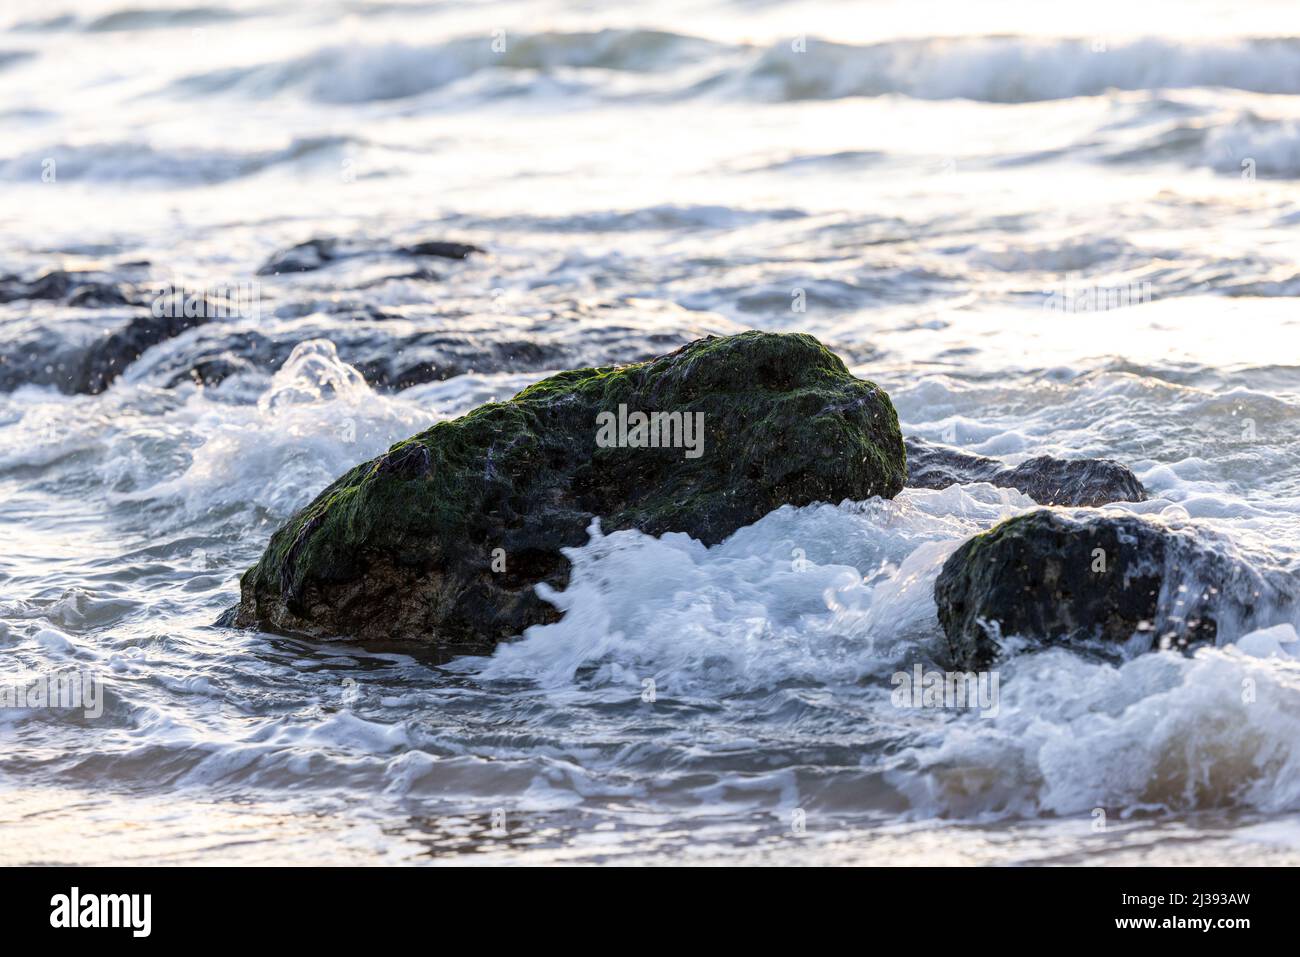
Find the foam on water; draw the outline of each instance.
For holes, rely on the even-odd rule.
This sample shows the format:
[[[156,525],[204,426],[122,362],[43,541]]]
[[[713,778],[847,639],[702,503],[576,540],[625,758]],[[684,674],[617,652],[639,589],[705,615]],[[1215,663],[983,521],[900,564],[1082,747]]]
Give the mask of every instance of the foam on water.
[[[1033,504],[1017,492],[978,485],[970,490],[907,490],[895,500],[779,509],[711,549],[679,533],[654,538],[632,530],[603,535],[595,525],[590,544],[567,552],[575,568],[570,586],[562,592],[542,591],[565,615],[561,622],[530,628],[522,641],[504,646],[476,673],[487,679],[528,679],[550,689],[571,688],[582,673],[582,687],[612,686],[617,697],[653,678],[659,694],[688,696],[761,690],[795,680],[842,687],[893,668],[901,656],[922,653],[935,634],[933,602],[928,592],[948,552],[981,524],[989,525]],[[476,670],[479,662],[467,661],[458,667]]]
[[[154,462],[135,456],[111,456],[103,468],[112,485],[127,488],[109,495],[112,502],[183,502],[191,515],[242,506],[256,506],[281,519],[293,513],[342,472],[436,421],[436,417],[408,403],[375,394],[356,370],[339,359],[334,344],[326,340],[308,340],[299,344],[252,408],[209,400],[201,389],[192,392],[179,416],[196,442],[187,467],[176,477],[155,482]]]
[[[1272,813],[1300,808],[1300,752],[1297,748],[1300,667],[1292,624],[1247,635],[1233,648],[1199,650],[1192,659],[1174,655],[1143,655],[1118,667],[1087,662],[1065,652],[1052,651],[1019,659],[1002,669],[1000,714],[947,725],[901,753],[891,778],[914,801],[914,814],[976,818],[993,816],[1084,815],[1096,807],[1125,817],[1135,812],[1199,810],[1245,806]]]

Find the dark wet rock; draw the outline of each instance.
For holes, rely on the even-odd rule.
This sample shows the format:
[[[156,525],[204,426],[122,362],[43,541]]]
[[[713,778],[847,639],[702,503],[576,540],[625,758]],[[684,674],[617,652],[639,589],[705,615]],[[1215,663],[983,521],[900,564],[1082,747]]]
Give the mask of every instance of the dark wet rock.
[[[1281,570],[1255,567],[1226,542],[1194,527],[1176,528],[1135,515],[1114,512],[1074,513],[1043,509],[1012,518],[964,543],[945,563],[933,590],[946,640],[947,666],[961,670],[985,668],[999,655],[998,635],[1119,655],[1156,647],[1188,649],[1197,645],[1231,640],[1247,631],[1291,620],[1299,590],[1295,576]]]
[[[468,373],[527,372],[609,364],[653,357],[706,335],[733,332],[739,327],[719,317],[640,302],[603,310],[566,309],[549,316],[528,320],[497,314],[432,316],[392,311],[375,314],[366,310],[264,323],[258,328],[213,324],[152,354],[133,374],[165,388],[191,381],[213,386],[236,374],[269,376],[282,366],[299,343],[319,338],[332,340],[341,359],[356,368],[373,388],[399,390]],[[294,316],[295,311],[277,308],[276,315]]]
[[[0,320],[0,391],[9,391],[25,384],[54,386],[66,393],[89,394],[101,392],[147,349],[207,321],[206,317],[230,315],[231,304],[196,295],[187,301],[183,295],[164,298],[163,287],[143,281],[147,262],[124,262],[107,271],[96,269],[51,269],[28,281],[15,276],[0,277],[0,303],[7,304]]]
[[[942,489],[955,484],[986,482],[1000,487],[1015,488],[1040,504],[1082,507],[1095,507],[1114,502],[1142,502],[1148,498],[1145,488],[1128,467],[1109,459],[1062,459],[1045,455],[1032,458],[1014,467],[1009,467],[999,460],[971,454],[909,436],[906,440],[909,474],[908,487]]]
[[[59,316],[37,319],[13,320],[0,324],[0,391],[9,391],[26,384],[53,386],[67,394],[95,394],[103,391],[149,348],[207,321],[204,317],[168,316],[156,317],[151,312],[105,313],[89,317]]]
[[[904,486],[904,450],[894,408],[879,386],[852,377],[840,359],[809,336],[748,332],[733,336],[701,339],[661,358],[627,366],[566,371],[529,387],[507,402],[490,403],[452,421],[440,423],[346,473],[275,533],[262,559],[243,576],[237,623],[321,637],[341,636],[421,642],[441,648],[477,647],[519,634],[527,626],[556,619],[557,611],[536,595],[535,584],[565,585],[570,568],[560,549],[585,543],[592,518],[600,517],[604,531],[635,528],[654,534],[678,530],[712,545],[781,505],[894,495]],[[632,412],[680,413],[679,425],[703,428],[679,432],[676,447],[608,446],[597,441],[601,426]]]
[[[360,299],[332,297],[323,299],[307,298],[294,300],[277,304],[272,313],[274,319],[297,319],[319,314],[323,314],[356,320],[382,320],[408,318],[399,312]]]
[[[315,238],[273,254],[257,271],[257,275],[262,276],[301,272],[315,271],[339,258],[341,250],[339,240],[331,238]]]
[[[381,286],[389,282],[400,281],[433,282],[442,278],[439,274],[425,268],[420,268],[415,270],[377,277],[360,282],[356,285],[356,289],[369,289]]]
[[[208,321],[205,317],[174,316],[145,314],[133,317],[118,329],[90,344],[82,360],[79,374],[60,386],[64,391],[94,394],[102,392],[132,363],[151,347]]]
[[[334,237],[317,237],[273,254],[258,270],[257,274],[262,276],[315,271],[338,261],[363,256],[412,256],[464,260],[472,254],[485,252],[482,248],[470,244],[444,241],[422,241],[405,247],[363,239],[346,239]],[[422,272],[406,278],[437,279],[436,274]]]
[[[226,320],[238,314],[238,305],[213,297],[174,291],[169,294],[155,288],[148,310],[104,307],[93,312],[73,311],[45,304],[25,310],[23,315],[0,323],[0,391],[9,391],[25,384],[53,386],[68,394],[96,394],[103,391],[150,348],[217,319]]]
[[[143,304],[144,299],[132,285],[102,273],[93,271],[51,269],[27,281],[16,275],[0,276],[0,304],[24,300],[41,301],[57,301],[70,306],[92,308]]]
[[[423,241],[404,248],[402,251],[415,256],[430,256],[451,259],[463,260],[476,253],[480,254],[486,252],[482,248],[470,244],[441,241]]]

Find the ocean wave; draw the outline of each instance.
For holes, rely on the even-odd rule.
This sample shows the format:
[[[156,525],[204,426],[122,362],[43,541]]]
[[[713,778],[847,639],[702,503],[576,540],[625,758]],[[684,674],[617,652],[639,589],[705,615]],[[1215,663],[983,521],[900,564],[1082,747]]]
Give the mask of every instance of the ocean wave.
[[[464,226],[485,231],[507,229],[544,233],[598,233],[652,230],[728,230],[755,224],[801,219],[809,215],[800,209],[788,207],[748,208],[713,204],[659,204],[641,208],[586,211],[560,216],[534,215],[519,213],[497,217],[465,217]]]
[[[1300,41],[1289,39],[1250,39],[1194,44],[1147,38],[1095,49],[1090,41],[1079,39],[1033,39],[1012,36],[905,40],[861,46],[811,40],[802,54],[785,45],[772,46],[733,77],[725,78],[729,90],[770,100],[831,99],[853,96],[901,94],[923,99],[966,99],[999,103],[1017,103],[1100,95],[1112,90],[1156,90],[1173,88],[1220,87],[1264,93],[1300,93]]]
[[[35,19],[22,20],[10,27],[12,31],[34,33],[78,30],[94,33],[190,27],[194,28],[238,19],[245,15],[240,10],[214,6],[199,6],[163,8],[128,7],[95,15],[77,16],[73,14],[61,14]]]
[[[486,71],[547,73],[578,68],[646,74],[688,65],[725,48],[705,39],[654,30],[609,29],[596,32],[554,32],[504,37],[498,53],[492,37],[466,37],[424,47],[401,43],[332,45],[291,60],[201,73],[177,81],[180,91],[202,94],[231,91],[254,95],[268,95],[295,88],[318,102],[344,104],[399,99],[426,93]],[[506,87],[524,93],[528,87]]]
[[[566,614],[558,623],[529,628],[522,641],[500,646],[491,659],[465,659],[458,667],[476,672],[480,679],[530,681],[553,691],[614,689],[620,693],[652,676],[663,696],[742,694],[798,680],[845,686],[888,671],[906,656],[922,653],[938,634],[931,588],[946,555],[965,535],[1034,504],[1013,490],[979,487],[938,491],[907,489],[897,499],[779,509],[711,549],[678,532],[656,537],[629,530],[604,535],[594,526],[588,545],[566,551],[575,569],[564,592],[543,588],[542,593]]]
[[[1291,119],[1281,120],[1247,116],[1229,125],[1218,127],[1209,132],[1204,143],[1203,162],[1220,172],[1236,173],[1248,178],[1255,176],[1289,178],[1300,178],[1300,120]]]
[[[487,71],[535,75],[590,70],[652,77],[639,92],[657,97],[709,95],[748,100],[790,101],[898,94],[924,99],[963,99],[999,103],[1020,103],[1133,91],[1207,87],[1280,94],[1300,94],[1300,41],[1290,38],[1260,38],[1186,44],[1148,37],[1096,49],[1088,39],[1050,39],[1004,36],[911,39],[859,45],[809,39],[803,47],[786,41],[768,46],[732,45],[663,30],[613,29],[586,33],[546,32],[504,38],[504,48],[495,51],[491,37],[466,37],[431,45],[395,43],[328,46],[294,59],[196,74],[177,81],[182,91],[198,94],[232,91],[265,96],[293,88],[322,103],[354,103],[398,99],[428,93]],[[591,92],[622,96],[638,93],[634,86],[593,82]],[[666,85],[662,76],[676,71],[680,77]],[[530,91],[528,84],[505,90]]]
[[[333,135],[297,138],[281,149],[244,152],[214,148],[165,147],[136,142],[114,142],[78,145],[56,144],[35,153],[0,159],[0,180],[40,182],[44,164],[54,158],[59,182],[84,181],[103,183],[215,184],[257,174],[275,167],[318,161],[337,154],[358,142],[354,137]]]
[[[490,658],[464,658],[447,667],[482,682],[524,682],[558,705],[624,702],[650,688],[663,708],[687,708],[710,702],[741,702],[792,687],[810,687],[868,713],[875,729],[900,746],[883,764],[891,785],[908,798],[913,816],[976,819],[1080,814],[1099,807],[1113,814],[1246,807],[1269,812],[1300,809],[1300,755],[1295,746],[1300,705],[1300,643],[1292,623],[1238,636],[1234,645],[1203,650],[1192,656],[1150,652],[1116,666],[1060,650],[1015,654],[998,664],[1000,699],[993,713],[948,713],[900,708],[890,700],[891,674],[933,661],[939,634],[933,597],[934,577],[953,548],[971,531],[1034,506],[1017,492],[976,485],[936,491],[908,489],[894,500],[780,509],[711,549],[682,535],[647,536],[635,531],[593,532],[589,544],[567,551],[575,570],[566,591],[543,591],[565,614],[561,621],[529,629],[522,640],[500,646]]]
[[[1123,816],[1140,811],[1181,811],[1244,807],[1269,812],[1300,809],[1300,663],[1294,655],[1300,648],[1293,625],[1283,625],[1244,636],[1233,649],[1205,649],[1190,658],[1175,654],[1145,654],[1115,669],[1057,651],[1029,656],[1002,674],[999,715],[955,722],[902,754],[892,781],[913,801],[915,814],[974,818],[1051,815],[1090,817],[1098,810]]]
[[[1163,127],[1136,145],[1126,144],[1119,149],[1102,143],[1092,143],[1079,147],[1078,155],[1097,158],[1104,162],[1136,165],[1165,161],[1209,168],[1221,173],[1238,175],[1248,181],[1257,178],[1300,178],[1300,119],[1262,117],[1250,112],[1235,112],[1227,116],[1205,116]]]
[[[33,55],[30,51],[18,50],[0,50],[0,71],[16,63],[31,59]]]

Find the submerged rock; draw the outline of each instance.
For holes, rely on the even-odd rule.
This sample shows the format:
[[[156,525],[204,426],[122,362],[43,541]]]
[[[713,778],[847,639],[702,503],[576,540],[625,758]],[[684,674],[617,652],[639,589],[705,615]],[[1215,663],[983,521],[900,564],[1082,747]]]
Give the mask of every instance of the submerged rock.
[[[95,394],[103,391],[129,366],[152,347],[217,318],[227,319],[238,312],[239,305],[206,293],[178,290],[165,283],[149,282],[143,273],[149,262],[125,262],[107,271],[98,269],[50,270],[30,281],[0,276],[0,303],[19,303],[5,306],[0,315],[0,391],[8,391],[27,384],[53,386],[68,394]]]
[[[143,299],[131,284],[116,279],[99,271],[51,269],[27,281],[15,275],[0,276],[0,304],[25,300],[39,300],[58,301],[71,306],[90,308],[142,304]]]
[[[355,367],[373,388],[397,390],[473,372],[479,374],[537,372],[642,359],[660,355],[703,336],[730,333],[741,328],[717,315],[693,312],[668,305],[640,301],[634,304],[607,303],[600,309],[559,309],[554,315],[531,318],[496,313],[431,315],[401,306],[381,314],[376,309],[359,306],[338,314],[315,313],[297,318],[290,307],[282,307],[256,327],[214,323],[149,354],[132,373],[133,377],[168,389],[190,381],[213,387],[233,376],[269,377],[286,362],[298,344],[314,339],[330,339],[342,360]]]
[[[1061,459],[1045,455],[1032,458],[1012,468],[996,459],[974,455],[909,436],[906,441],[909,474],[908,487],[941,489],[957,484],[987,482],[996,486],[1017,489],[1040,504],[1079,507],[1094,507],[1114,502],[1138,502],[1147,500],[1146,490],[1133,472],[1126,466],[1109,459]]]
[[[1015,636],[1052,645],[1071,645],[1103,652],[1140,651],[1156,646],[1181,648],[1233,639],[1246,631],[1291,620],[1300,589],[1294,577],[1277,569],[1256,570],[1229,545],[1195,528],[1174,528],[1134,515],[1109,512],[1086,514],[1041,510],[1014,517],[964,543],[945,563],[934,588],[939,619],[947,639],[947,665],[960,670],[984,668],[999,655],[998,636]]]
[[[257,271],[257,275],[266,276],[288,273],[316,271],[336,261],[361,256],[399,255],[464,260],[472,254],[485,252],[480,247],[465,243],[430,240],[418,242],[406,247],[394,247],[372,241],[347,239],[332,237],[317,237],[273,254]]]
[[[442,241],[422,241],[408,247],[404,247],[402,251],[415,256],[428,256],[451,259],[466,259],[472,254],[485,252],[482,248],[471,244]]]
[[[265,276],[289,273],[314,271],[340,257],[339,241],[332,238],[315,238],[273,254],[257,271],[257,275]]]
[[[487,404],[458,419],[437,424],[341,477],[276,533],[261,560],[243,576],[235,623],[313,635],[418,641],[442,647],[482,647],[559,616],[534,590],[539,581],[562,587],[570,570],[560,548],[583,544],[593,517],[608,531],[635,528],[654,534],[679,530],[711,545],[781,505],[896,495],[905,478],[904,448],[894,408],[881,388],[851,376],[841,360],[808,335],[748,333],[695,341],[666,356],[630,366],[577,369],[544,379],[506,402]]]
[[[9,391],[26,384],[53,386],[66,394],[95,394],[103,391],[147,349],[207,321],[204,317],[156,316],[148,312],[106,311],[89,316],[62,314],[0,322],[0,391]]]

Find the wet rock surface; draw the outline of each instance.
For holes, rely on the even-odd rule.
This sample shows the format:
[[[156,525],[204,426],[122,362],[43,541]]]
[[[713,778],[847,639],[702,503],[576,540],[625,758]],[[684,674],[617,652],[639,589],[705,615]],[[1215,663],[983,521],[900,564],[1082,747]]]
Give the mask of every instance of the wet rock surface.
[[[942,489],[957,484],[987,482],[996,486],[1017,489],[1040,504],[1079,507],[1094,507],[1115,502],[1141,502],[1148,498],[1146,491],[1136,476],[1127,466],[1109,459],[1063,459],[1045,455],[1032,458],[1013,468],[996,459],[976,455],[909,436],[906,441],[908,459],[908,487]]]
[[[325,237],[311,239],[275,253],[256,271],[259,276],[273,276],[283,274],[316,271],[340,260],[366,256],[397,255],[413,257],[430,257],[451,260],[464,260],[472,254],[480,254],[485,252],[482,248],[471,244],[439,240],[423,240],[404,246],[395,246],[376,241]]]
[[[0,320],[0,391],[10,391],[24,384],[52,386],[67,394],[96,394],[103,391],[151,348],[212,321],[227,321],[239,311],[237,304],[197,293],[166,291],[156,285],[118,283],[119,287],[130,290],[130,306],[112,308],[103,302],[88,307],[82,294],[88,287],[74,285],[63,287],[71,291],[71,301],[65,304],[40,303],[26,307],[19,315]]]
[[[631,366],[577,369],[540,381],[507,402],[490,403],[454,420],[438,424],[346,473],[275,533],[263,557],[241,580],[241,601],[230,622],[314,636],[411,641],[441,648],[476,647],[516,635],[529,625],[554,620],[559,613],[536,594],[535,584],[564,585],[570,570],[561,548],[582,544],[595,517],[606,532],[633,527],[654,534],[679,530],[711,545],[781,505],[893,496],[904,486],[904,448],[893,406],[881,388],[852,376],[841,360],[808,335],[751,333],[698,340],[668,355]],[[665,419],[655,448],[628,412],[677,414],[677,435]]]
[[[1139,516],[1113,512],[1081,513],[1041,510],[1014,517],[967,541],[950,556],[936,581],[934,595],[946,641],[947,666],[961,670],[986,668],[1000,655],[999,637],[1016,636],[1037,643],[1117,655],[1157,648],[1186,648],[1230,640],[1249,630],[1292,620],[1300,590],[1295,574],[1278,569],[1259,569],[1239,556],[1230,544],[1194,527],[1176,528]]]
[[[416,311],[361,309],[330,314],[309,313],[295,320],[296,308],[276,310],[287,318],[273,318],[254,326],[213,324],[150,354],[132,373],[132,378],[170,388],[189,381],[213,387],[234,376],[268,377],[283,365],[298,344],[314,339],[330,339],[342,360],[358,369],[372,388],[398,390],[471,372],[482,373],[541,371],[639,360],[663,353],[706,335],[739,332],[739,327],[721,318],[644,302],[629,306],[615,304],[596,310],[574,308],[531,319],[498,314],[429,316]]]
[[[419,263],[433,259],[459,260],[483,250],[470,244],[438,241],[420,242],[394,250],[392,244],[376,249],[331,239],[310,241],[286,251],[285,269],[295,262],[305,270],[341,258],[373,255],[383,268],[373,281],[349,274],[345,292],[267,289],[257,300],[229,302],[219,297],[147,280],[148,262],[124,263],[109,268],[48,270],[28,280],[11,275],[0,279],[0,392],[26,385],[52,386],[67,394],[96,394],[129,371],[132,381],[168,389],[191,383],[214,387],[237,375],[268,380],[301,342],[329,338],[374,388],[398,390],[463,374],[538,371],[641,360],[709,334],[729,334],[742,328],[719,317],[650,301],[560,305],[552,312],[523,317],[503,312],[474,313],[455,303],[437,307],[418,301],[410,305],[379,303],[360,291],[395,280],[438,278]],[[390,275],[394,257],[408,265]],[[231,287],[237,295],[251,296],[250,289]]]
[[[0,304],[27,300],[36,301],[55,301],[74,307],[93,308],[144,304],[145,297],[130,283],[103,272],[87,270],[50,269],[28,280],[13,274],[0,276]]]
[[[146,278],[150,263],[141,261],[94,269],[50,269],[27,281],[11,275],[0,279],[0,391],[10,391],[24,384],[54,387],[67,394],[93,394],[101,392],[152,347],[215,319],[227,319],[238,312],[238,305],[200,291],[188,292]]]
[[[202,317],[168,316],[157,317],[146,311],[105,311],[90,315],[68,314],[30,320],[11,320],[0,325],[0,391],[9,391],[25,384],[52,386],[67,394],[95,394],[101,392],[149,348],[207,321]]]

